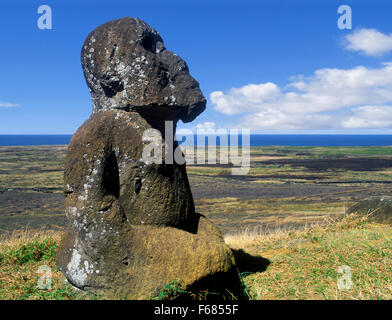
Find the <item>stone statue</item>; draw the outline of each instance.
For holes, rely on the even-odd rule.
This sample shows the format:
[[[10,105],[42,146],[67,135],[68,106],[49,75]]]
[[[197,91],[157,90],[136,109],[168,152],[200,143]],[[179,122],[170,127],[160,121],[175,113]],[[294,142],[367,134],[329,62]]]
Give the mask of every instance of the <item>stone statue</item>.
[[[148,142],[143,140],[143,131],[154,129],[161,133],[165,146],[178,144],[173,138],[177,121],[190,122],[205,110],[206,102],[197,82],[189,73],[186,63],[174,53],[167,50],[159,33],[140,19],[126,17],[103,24],[88,36],[83,46],[81,56],[83,70],[92,99],[93,109],[92,115],[73,136],[67,151],[64,177],[65,211],[69,224],[57,256],[57,264],[70,283],[80,289],[97,291],[110,298],[147,299],[154,297],[167,283],[178,279],[187,288],[219,291],[223,293],[240,291],[240,281],[232,252],[225,244],[220,232],[214,224],[196,212],[184,164],[166,163],[164,158],[161,164],[149,163],[143,159],[143,150]],[[172,123],[173,134],[165,138],[165,122]]]

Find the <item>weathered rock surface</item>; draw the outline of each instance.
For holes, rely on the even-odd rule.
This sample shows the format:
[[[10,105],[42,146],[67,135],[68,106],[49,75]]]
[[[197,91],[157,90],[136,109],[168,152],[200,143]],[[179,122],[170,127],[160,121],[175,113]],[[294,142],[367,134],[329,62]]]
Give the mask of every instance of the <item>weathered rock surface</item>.
[[[185,122],[190,122],[205,109],[206,101],[199,88],[198,82],[190,76],[187,64],[179,57],[165,48],[162,38],[157,31],[139,19],[124,18],[109,22],[99,27],[87,37],[82,49],[82,65],[84,73],[93,101],[93,111],[121,109],[138,111],[148,118],[155,117],[176,120],[180,119]]]
[[[240,283],[232,252],[225,244],[219,230],[207,219],[195,212],[192,195],[187,177],[185,164],[165,163],[165,157],[161,164],[146,162],[142,152],[148,142],[142,140],[145,130],[156,129],[163,137],[162,145],[177,145],[173,138],[177,120],[191,121],[205,109],[206,101],[196,81],[191,77],[184,61],[172,52],[166,50],[160,35],[143,21],[131,17],[109,22],[99,27],[88,36],[82,50],[82,66],[93,101],[93,113],[72,138],[67,153],[64,178],[65,212],[70,223],[57,256],[58,266],[71,284],[82,289],[97,290],[109,297],[139,299],[153,297],[168,283],[174,280],[181,280],[186,287],[240,294]],[[165,121],[173,121],[172,135],[165,136]]]
[[[373,222],[389,224],[392,224],[392,197],[388,196],[381,197],[376,197],[364,200],[361,201],[351,207],[347,210],[347,214],[354,213],[361,215],[369,215],[368,220]]]
[[[67,151],[64,180],[66,197],[65,202],[66,214],[74,221],[82,221],[86,216],[93,216],[97,214],[101,217],[109,215],[133,224],[156,225],[166,225],[192,231],[197,230],[197,216],[195,212],[193,200],[186,173],[185,165],[170,164],[147,164],[143,162],[142,153],[145,144],[142,140],[142,132],[150,127],[149,123],[136,112],[115,111],[105,110],[93,114],[82,126],[73,137]],[[74,216],[73,211],[83,217]]]
[[[208,290],[228,295],[226,289],[233,293],[238,295],[240,285],[231,250],[224,243],[219,230],[208,220],[201,215],[198,225],[198,232],[194,234],[176,228],[138,225],[122,225],[106,224],[107,232],[105,237],[94,237],[89,241],[85,241],[71,226],[67,231],[63,241],[62,253],[58,258],[58,264],[66,267],[64,273],[72,284],[82,289],[104,289],[104,296],[123,299],[147,299],[156,296],[165,285],[177,279],[181,280],[186,288],[194,287],[198,290]]]

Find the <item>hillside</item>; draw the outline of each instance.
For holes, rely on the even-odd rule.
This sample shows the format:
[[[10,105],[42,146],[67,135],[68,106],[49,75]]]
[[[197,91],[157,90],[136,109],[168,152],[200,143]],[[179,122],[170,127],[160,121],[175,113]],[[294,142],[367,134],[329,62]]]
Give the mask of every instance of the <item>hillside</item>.
[[[259,232],[245,232],[238,234],[229,234],[225,236],[226,242],[234,251],[239,269],[243,279],[246,291],[250,299],[392,299],[392,257],[390,250],[392,243],[392,226],[368,222],[366,217],[359,217],[355,215],[350,215],[338,221],[326,221],[321,225],[317,225],[301,230],[293,231],[280,229],[271,233]],[[75,290],[65,283],[55,264],[54,257],[56,253],[60,237],[59,232],[48,232],[42,233],[15,233],[0,245],[0,299],[98,299],[94,295]],[[50,289],[43,290],[36,287],[40,274],[36,273],[42,265],[50,266],[53,280]],[[343,290],[338,289],[338,282],[342,275],[338,272],[340,266],[347,266],[351,269],[352,277],[351,290],[348,282],[343,282]],[[175,287],[167,287],[175,294],[160,294],[159,298],[174,298],[176,292],[183,292]]]

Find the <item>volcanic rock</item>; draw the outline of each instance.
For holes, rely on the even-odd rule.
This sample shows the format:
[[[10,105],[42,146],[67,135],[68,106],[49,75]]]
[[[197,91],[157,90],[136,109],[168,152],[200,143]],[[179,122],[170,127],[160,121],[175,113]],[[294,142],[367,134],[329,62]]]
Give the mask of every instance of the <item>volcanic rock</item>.
[[[392,224],[392,197],[388,196],[378,196],[380,197],[375,197],[368,199],[363,200],[352,206],[348,209],[346,213],[350,214],[354,213],[363,216],[368,215],[368,221],[379,223]]]

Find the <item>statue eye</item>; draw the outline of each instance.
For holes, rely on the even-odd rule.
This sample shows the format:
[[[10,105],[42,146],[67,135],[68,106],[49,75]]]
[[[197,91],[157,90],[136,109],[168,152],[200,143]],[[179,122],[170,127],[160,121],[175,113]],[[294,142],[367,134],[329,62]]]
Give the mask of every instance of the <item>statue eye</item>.
[[[143,37],[140,43],[145,49],[154,53],[155,53],[156,49],[156,40],[154,36],[150,33],[149,33],[144,36]]]
[[[139,41],[140,45],[144,47],[144,49],[153,53],[158,53],[164,50],[165,48],[162,40],[159,34],[151,32],[152,31],[148,30],[143,33],[142,37]]]
[[[114,76],[109,74],[106,74],[101,76],[100,83],[101,87],[103,90],[106,96],[111,98],[112,97],[118,92],[120,92],[124,90],[124,85],[122,81]]]

